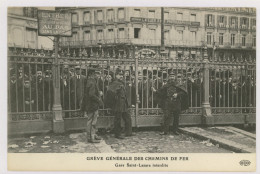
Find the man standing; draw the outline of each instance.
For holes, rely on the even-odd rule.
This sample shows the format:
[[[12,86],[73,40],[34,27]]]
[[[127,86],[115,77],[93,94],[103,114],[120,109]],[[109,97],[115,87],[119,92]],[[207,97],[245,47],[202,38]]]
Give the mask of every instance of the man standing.
[[[116,71],[116,76],[115,74],[116,79],[110,84],[107,92],[106,101],[106,105],[110,108],[111,108],[114,114],[115,114],[114,123],[115,138],[120,139],[124,139],[124,138],[121,134],[121,119],[122,117],[125,123],[125,136],[132,136],[132,126],[130,114],[128,112],[128,108],[129,104],[127,98],[125,87],[123,81],[123,71],[118,68]]]
[[[80,66],[76,66],[75,69],[76,71],[74,76],[72,77],[71,78],[71,84],[70,82],[71,88],[70,86],[71,92],[71,108],[74,110],[80,109],[80,105],[81,105],[82,98],[84,91],[84,83],[86,78],[85,76],[81,74],[81,71]]]
[[[97,69],[93,69],[95,68],[90,67],[88,71],[88,76],[85,87],[85,91],[81,107],[81,109],[87,116],[87,132],[88,142],[93,143],[99,143],[101,139],[101,138],[96,135],[96,126],[98,115],[98,111],[99,107],[103,105],[103,103],[100,96],[100,92],[97,83],[97,74],[99,74],[101,72]]]
[[[171,71],[169,75],[169,78],[167,84],[157,91],[158,94],[160,99],[162,109],[164,114],[163,121],[163,131],[160,135],[167,135],[169,132],[169,127],[173,116],[174,119],[173,124],[173,132],[175,135],[179,135],[178,131],[179,121],[179,114],[184,110],[188,109],[188,95],[186,89],[183,87],[181,78],[181,74],[178,74],[177,78],[176,80],[175,72]],[[155,88],[154,90],[153,88],[154,92],[156,92]]]

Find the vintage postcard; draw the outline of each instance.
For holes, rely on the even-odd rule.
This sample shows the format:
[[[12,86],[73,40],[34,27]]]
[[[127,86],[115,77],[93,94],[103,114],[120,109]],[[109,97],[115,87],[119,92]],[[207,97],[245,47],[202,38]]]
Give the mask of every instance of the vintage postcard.
[[[140,6],[135,5],[73,6],[56,6],[51,4],[47,6],[7,6],[7,76],[6,80],[7,84],[7,171],[147,171],[198,172],[256,172],[256,79],[257,7],[238,6],[238,7],[223,6],[200,7],[172,5]]]

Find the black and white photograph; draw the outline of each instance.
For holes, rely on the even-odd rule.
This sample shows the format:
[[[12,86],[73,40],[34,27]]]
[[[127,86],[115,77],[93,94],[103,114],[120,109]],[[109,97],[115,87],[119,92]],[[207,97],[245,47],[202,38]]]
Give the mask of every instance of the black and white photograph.
[[[71,7],[53,6],[48,7],[34,6],[12,7],[7,8],[7,141],[7,154],[85,154],[86,161],[97,160],[115,160],[112,167],[127,171],[151,168],[162,168],[167,171],[173,171],[163,160],[191,161],[189,154],[248,154],[256,154],[256,22],[256,7],[227,7],[135,6],[85,6]],[[255,161],[240,157],[237,166],[257,165]],[[117,157],[124,154],[139,155],[147,155],[143,157]],[[102,154],[113,154],[103,159]],[[171,157],[159,156],[171,154]],[[122,158],[126,158],[128,163],[124,162]]]

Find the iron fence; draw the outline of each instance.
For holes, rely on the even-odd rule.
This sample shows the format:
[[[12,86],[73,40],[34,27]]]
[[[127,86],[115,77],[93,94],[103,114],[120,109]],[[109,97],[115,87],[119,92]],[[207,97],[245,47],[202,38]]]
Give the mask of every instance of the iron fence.
[[[103,101],[105,101],[107,89],[110,83],[114,80],[116,68],[121,68],[124,72],[124,81],[131,114],[135,126],[151,126],[158,125],[162,112],[160,108],[155,91],[167,83],[169,71],[175,70],[178,80],[185,85],[188,92],[189,102],[189,109],[181,114],[189,117],[182,117],[184,125],[185,121],[196,124],[200,122],[200,118],[203,114],[202,105],[204,101],[209,101],[211,107],[212,115],[220,114],[225,115],[244,114],[248,113],[255,114],[256,100],[256,70],[255,61],[251,57],[243,58],[216,58],[209,60],[201,52],[200,56],[192,57],[170,57],[170,54],[160,55],[158,48],[151,51],[141,51],[130,46],[125,49],[120,49],[113,47],[104,48],[96,47],[75,49],[71,48],[63,49],[59,50],[58,64],[54,65],[54,53],[49,50],[38,50],[10,47],[8,55],[8,65],[9,69],[8,80],[8,103],[9,121],[51,120],[53,115],[52,107],[55,94],[53,88],[54,83],[53,72],[54,66],[58,66],[60,72],[60,76],[58,80],[60,92],[60,100],[64,120],[82,118],[86,118],[80,107],[87,80],[89,66],[98,65],[101,71],[97,82]],[[99,112],[101,117],[112,118],[113,114],[107,106],[103,105]],[[206,96],[205,90],[209,92],[209,96]],[[186,121],[191,118],[197,121],[192,120]]]

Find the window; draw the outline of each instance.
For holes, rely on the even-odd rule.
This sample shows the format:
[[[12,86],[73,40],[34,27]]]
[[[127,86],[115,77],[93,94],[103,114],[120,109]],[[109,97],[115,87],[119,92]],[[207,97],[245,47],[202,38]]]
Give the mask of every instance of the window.
[[[156,31],[157,30],[153,29],[148,30],[150,31],[149,35],[152,40],[155,40],[156,38]]]
[[[97,13],[97,20],[101,22],[103,19],[103,15],[102,10],[98,10]]]
[[[207,34],[207,44],[210,45],[212,44],[212,34],[213,33],[209,32]]]
[[[207,17],[207,26],[212,26],[213,24],[213,17],[210,13]]]
[[[220,16],[219,18],[219,22],[220,24],[224,24],[225,18],[225,16]]]
[[[242,35],[242,46],[246,46],[246,35]]]
[[[90,31],[85,31],[83,37],[84,41],[91,40],[90,33]]]
[[[252,19],[252,26],[256,26],[256,19]]]
[[[252,39],[253,43],[252,42],[254,48],[255,46],[256,48],[256,37],[257,36],[253,35],[253,41]]]
[[[236,23],[236,18],[232,17],[231,20],[231,26],[234,27],[235,27]]]
[[[177,13],[177,20],[178,20],[182,21],[183,19],[183,13]]]
[[[191,22],[195,22],[196,20],[196,14],[191,14],[190,16],[190,20]]]
[[[103,40],[103,30],[98,30],[97,39],[98,40]]]
[[[178,30],[180,31],[176,31],[178,32],[178,37],[176,38],[180,41],[184,40],[183,39],[183,31],[182,30]]]
[[[113,20],[114,18],[113,13],[113,9],[108,9],[107,14],[107,18],[108,22],[114,21]]]
[[[122,8],[118,9],[118,19],[124,19],[124,10],[125,9]]]
[[[24,16],[33,18],[37,18],[37,8],[33,7],[24,7],[23,12]]]
[[[140,13],[140,9],[134,9],[134,17],[140,17],[141,16]]]
[[[125,35],[124,28],[119,28],[119,37],[120,39],[125,38]]]
[[[90,12],[84,12],[84,17],[83,18],[84,24],[89,23],[90,23]]]
[[[164,15],[164,19],[167,20],[169,19],[169,12],[165,12]]]
[[[149,18],[155,18],[155,10],[149,10],[148,17]]]
[[[138,28],[134,28],[134,38],[140,38],[140,30],[142,29]]]
[[[78,41],[78,33],[77,32],[73,32],[72,35],[72,41],[75,41],[73,42]]]
[[[234,46],[235,44],[235,34],[231,34],[231,45]]]
[[[191,36],[190,34],[191,39],[190,37],[192,44],[194,44],[196,43],[196,32],[195,31],[191,31]]]
[[[224,37],[224,33],[219,33],[219,45],[223,45]]]
[[[242,25],[246,25],[247,21],[247,18],[242,18],[242,22],[241,20]]]
[[[72,16],[72,24],[78,24],[78,17],[77,13],[73,13]]]
[[[170,40],[169,36],[170,38],[169,31],[170,30],[168,30],[164,32],[164,36],[165,40]]]
[[[108,39],[113,39],[114,37],[114,33],[113,29],[108,29]]]
[[[36,48],[37,34],[37,30],[28,28],[26,28],[26,37],[28,45],[30,48]]]

